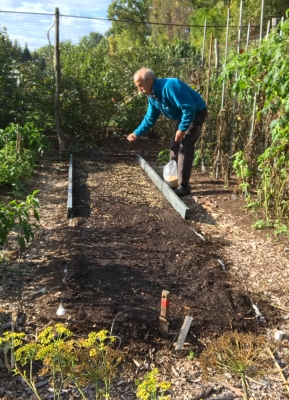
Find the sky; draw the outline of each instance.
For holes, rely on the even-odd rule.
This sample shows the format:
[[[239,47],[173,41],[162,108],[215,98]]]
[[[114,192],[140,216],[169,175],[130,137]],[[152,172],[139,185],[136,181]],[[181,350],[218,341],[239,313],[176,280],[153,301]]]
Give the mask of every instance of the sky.
[[[44,3],[36,0],[29,1],[13,0],[1,0],[0,7],[0,30],[6,27],[9,38],[13,41],[17,39],[18,43],[24,48],[26,44],[31,52],[41,47],[50,44],[46,33],[49,29],[49,38],[52,44],[54,43],[55,28],[51,27],[54,21],[55,6],[59,8],[60,16],[60,41],[69,40],[76,44],[82,36],[87,35],[91,32],[99,32],[103,34],[110,28],[110,21],[100,20],[107,18],[107,10],[111,0],[61,0]],[[32,13],[52,14],[50,15],[36,15]],[[69,16],[82,17],[80,18],[73,18]]]

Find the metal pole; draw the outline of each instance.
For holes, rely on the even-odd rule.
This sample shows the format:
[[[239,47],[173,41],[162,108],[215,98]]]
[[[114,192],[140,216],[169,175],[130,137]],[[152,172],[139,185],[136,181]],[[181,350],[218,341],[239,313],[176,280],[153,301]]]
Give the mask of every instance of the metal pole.
[[[264,10],[264,0],[262,0],[261,7],[261,14],[260,29],[260,36],[259,41],[261,46],[262,40],[263,30],[263,26]]]
[[[230,14],[230,8],[228,8],[227,13],[227,23],[226,34],[225,51],[225,63],[226,65],[226,60],[228,53],[228,42],[229,32]],[[221,105],[221,109],[225,108],[224,107],[225,83],[225,79],[223,79],[222,92]]]
[[[209,59],[208,62],[208,72],[207,83],[206,98],[206,102],[208,108],[209,100],[209,91],[210,79],[211,65],[212,47],[213,38],[213,34],[211,34],[210,39]]]
[[[248,51],[250,36],[250,31],[251,29],[250,22],[249,20],[247,33],[246,48],[246,52]]]
[[[218,42],[218,38],[215,38],[214,43],[216,44],[214,45],[215,51],[215,62],[216,76],[218,76],[219,62],[219,51]]]
[[[237,50],[238,55],[240,52],[241,33],[242,29],[242,22],[243,6],[243,1],[241,0],[240,5],[240,13],[239,20],[238,33]]]
[[[254,99],[253,112],[252,116],[252,120],[250,134],[250,143],[252,140],[254,131],[255,123],[256,109],[257,93],[258,92],[255,92]]]
[[[210,80],[211,64],[212,50],[213,36],[211,33],[210,40],[209,56],[208,63],[208,73],[207,78],[206,97],[206,102],[208,108],[209,100],[209,90]],[[204,135],[202,136],[201,153],[201,165],[202,173],[205,173],[206,170],[205,165],[203,148],[204,146]],[[207,124],[205,123],[204,122],[203,128],[203,132],[205,132]]]
[[[234,131],[235,119],[236,99],[236,93],[234,96],[232,111],[231,131],[230,148],[230,153],[229,151],[230,158],[232,155],[233,146],[234,136]],[[240,14],[239,21],[238,36],[237,51],[239,54],[240,50],[241,33],[242,27],[242,23],[243,5],[243,1],[241,0],[240,5]],[[235,74],[236,78],[237,78],[237,73]]]
[[[201,66],[202,70],[204,66],[204,55],[205,49],[206,33],[206,29],[207,21],[205,18],[204,25],[204,33],[203,40],[202,53]]]
[[[284,21],[284,17],[282,17],[281,20],[281,27]],[[282,28],[280,31],[280,36],[281,38],[283,31],[282,33]]]
[[[65,149],[65,139],[61,129],[60,106],[60,60],[59,37],[59,8],[55,8],[55,83],[54,104],[54,108],[56,128],[57,135],[59,143],[59,150],[61,154]]]
[[[268,38],[270,30],[270,24],[271,26],[270,22],[271,22],[269,19],[267,26],[266,40],[268,40]]]

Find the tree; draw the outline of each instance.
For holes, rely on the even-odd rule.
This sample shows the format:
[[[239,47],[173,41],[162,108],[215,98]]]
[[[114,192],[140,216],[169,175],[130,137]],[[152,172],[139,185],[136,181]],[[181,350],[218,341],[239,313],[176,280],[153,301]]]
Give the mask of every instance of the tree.
[[[88,36],[86,35],[81,38],[78,45],[83,46],[86,48],[92,48],[98,45],[101,40],[102,40],[103,36],[103,35],[98,32],[90,32]]]
[[[19,54],[18,49],[13,46],[5,28],[2,32],[0,29],[0,129],[5,129],[11,121],[12,122],[17,116],[17,108],[19,93],[17,81],[18,77],[17,71],[17,63],[19,60]]]
[[[112,20],[112,26],[108,32],[108,36],[114,37],[120,47],[128,47],[134,45],[134,44],[143,45],[147,42],[148,37],[151,33],[151,28],[147,23],[149,18],[150,8],[150,0],[114,0],[110,5],[107,12],[108,18]],[[116,22],[118,21],[126,21],[124,22]]]
[[[152,0],[152,5],[150,14],[150,18],[151,22],[165,24],[167,25],[152,25],[152,41],[155,43],[171,44],[174,39],[187,40],[189,35],[190,31],[189,27],[181,26],[176,25],[188,24],[188,20],[190,15],[191,9],[190,0],[184,0],[181,1],[177,0]]]
[[[32,60],[32,56],[27,46],[27,42],[25,45],[25,47],[22,54],[22,63],[24,63]]]

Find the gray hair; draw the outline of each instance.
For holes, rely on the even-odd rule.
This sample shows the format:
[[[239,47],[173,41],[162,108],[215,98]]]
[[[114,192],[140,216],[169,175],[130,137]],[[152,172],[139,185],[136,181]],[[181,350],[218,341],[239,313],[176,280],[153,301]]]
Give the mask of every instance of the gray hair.
[[[138,70],[134,73],[133,79],[137,78],[135,77],[140,74],[140,77],[146,81],[147,81],[148,78],[153,80],[155,79],[155,75],[154,71],[148,68],[142,68]],[[141,71],[141,75],[140,73]]]

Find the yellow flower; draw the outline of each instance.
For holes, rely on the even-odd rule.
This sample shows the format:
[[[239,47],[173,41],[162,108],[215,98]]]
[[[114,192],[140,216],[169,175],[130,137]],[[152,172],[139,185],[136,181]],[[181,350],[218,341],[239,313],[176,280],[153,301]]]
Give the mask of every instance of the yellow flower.
[[[56,324],[55,326],[55,330],[58,334],[67,336],[68,337],[72,335],[73,333],[62,324]]]
[[[95,348],[91,349],[89,353],[90,357],[93,357],[97,355],[97,352]]]

